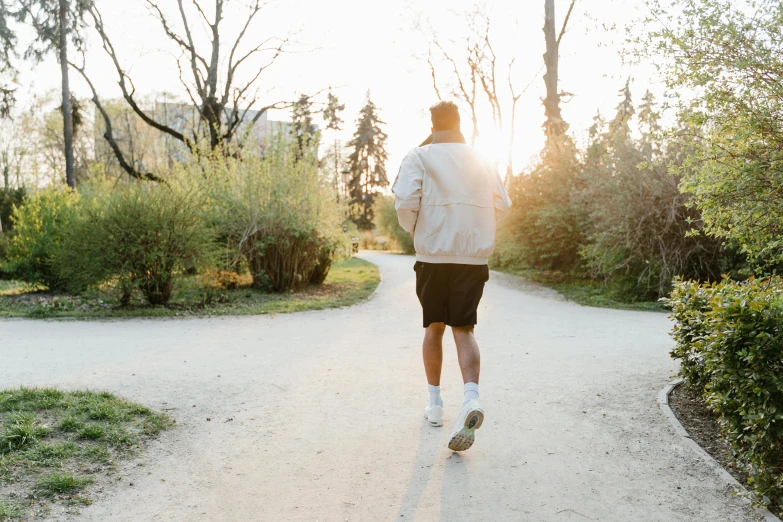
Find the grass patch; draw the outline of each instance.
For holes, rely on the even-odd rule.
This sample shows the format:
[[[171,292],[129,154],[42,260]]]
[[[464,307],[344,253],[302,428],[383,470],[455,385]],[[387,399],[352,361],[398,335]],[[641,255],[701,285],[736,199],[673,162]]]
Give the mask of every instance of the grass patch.
[[[83,491],[99,477],[108,473],[112,468],[114,462],[137,454],[143,447],[145,441],[173,425],[173,421],[164,415],[106,393],[96,393],[83,391],[65,392],[53,389],[15,388],[0,391],[0,499],[21,499],[17,502],[0,500],[0,521],[22,519],[32,516],[32,509],[40,509],[41,504],[35,500],[45,498],[47,507],[58,502],[68,506],[90,504],[89,496]]]
[[[381,281],[377,266],[355,257],[335,263],[323,285],[311,286],[300,292],[285,294],[268,293],[251,287],[249,278],[244,278],[245,285],[235,289],[217,292],[210,304],[204,304],[204,293],[199,276],[182,275],[177,277],[173,298],[168,306],[148,306],[142,300],[140,295],[134,295],[129,306],[121,307],[115,291],[109,287],[91,290],[81,296],[59,295],[44,292],[32,287],[7,293],[0,292],[0,317],[39,318],[74,318],[78,319],[155,317],[242,315],[257,315],[316,310],[353,305],[368,297]]]
[[[553,289],[568,299],[581,305],[595,307],[627,310],[646,311],[667,312],[668,308],[660,301],[635,301],[618,294],[611,288],[600,282],[587,279],[576,279],[560,272],[552,272],[533,269],[506,268],[502,269],[492,268],[502,272],[523,277],[534,281]]]
[[[24,510],[20,504],[13,502],[5,500],[0,500],[0,521],[13,520],[20,520],[24,514]]]
[[[90,484],[93,480],[89,477],[79,476],[67,471],[54,471],[44,475],[38,479],[35,486],[35,490],[39,495],[47,498],[51,498],[60,495],[70,494],[78,492],[82,490]]]

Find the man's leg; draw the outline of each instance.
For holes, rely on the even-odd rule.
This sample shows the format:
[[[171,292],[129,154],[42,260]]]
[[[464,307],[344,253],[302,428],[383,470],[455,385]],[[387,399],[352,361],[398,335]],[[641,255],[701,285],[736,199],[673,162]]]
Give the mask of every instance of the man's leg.
[[[458,353],[458,359],[464,383],[474,383],[478,386],[480,371],[480,353],[479,348],[474,336],[474,326],[467,326],[465,327],[454,327],[452,330]]]
[[[425,335],[423,345],[423,359],[426,375],[429,385],[434,386],[439,386],[441,374],[443,356],[442,341],[446,326],[444,323],[432,323],[425,330]]]
[[[475,438],[474,431],[482,426],[484,414],[478,402],[479,394],[478,385],[480,370],[480,355],[479,348],[475,339],[472,326],[467,327],[453,327],[452,330],[457,348],[459,363],[463,377],[464,385],[464,393],[463,404],[448,446],[452,451],[463,451],[468,449],[473,445]]]
[[[429,403],[425,411],[425,415],[432,426],[442,426],[443,422],[443,403],[440,391],[440,380],[442,364],[442,340],[445,330],[445,323],[432,323],[426,328],[422,351],[426,375],[428,382]]]

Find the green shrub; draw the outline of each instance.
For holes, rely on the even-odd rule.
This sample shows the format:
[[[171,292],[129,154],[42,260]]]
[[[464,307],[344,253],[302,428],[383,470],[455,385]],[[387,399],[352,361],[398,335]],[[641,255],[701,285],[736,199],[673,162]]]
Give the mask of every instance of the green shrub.
[[[146,183],[117,188],[108,194],[101,188],[85,195],[84,211],[66,237],[56,256],[56,265],[62,280],[67,281],[72,291],[79,291],[89,286],[112,278],[118,281],[121,292],[121,302],[126,305],[134,288],[139,289],[150,305],[165,305],[170,300],[174,286],[174,277],[177,272],[211,262],[214,251],[214,236],[203,215],[205,199],[199,190],[172,182],[168,185]]]
[[[24,188],[12,189],[5,188],[0,190],[0,232],[7,234],[11,232],[13,228],[13,224],[11,217],[15,207],[21,207],[24,203],[28,192]]]
[[[542,153],[541,162],[530,172],[513,177],[509,182],[508,192],[513,204],[509,215],[500,225],[498,232],[498,253],[493,258],[493,265],[502,268],[533,268],[571,272],[580,269],[579,247],[584,243],[584,232],[579,206],[574,203],[572,196],[576,189],[580,168],[576,148],[568,141],[561,150],[549,150]]]
[[[776,277],[738,282],[726,280],[717,285],[696,287],[691,283],[679,283],[670,301],[673,306],[682,307],[675,312],[675,318],[683,321],[675,335],[679,345],[673,355],[691,365],[689,357],[696,354],[701,360],[702,369],[695,365],[684,371],[696,376],[698,382],[704,382],[705,399],[710,408],[718,414],[722,432],[730,443],[739,467],[750,475],[749,482],[757,493],[767,496],[779,506],[783,500],[783,355],[783,279]]]
[[[322,174],[313,151],[306,151],[303,158],[293,139],[285,132],[271,137],[265,145],[263,157],[250,155],[241,161],[215,157],[206,168],[211,174],[206,180],[212,199],[212,218],[227,246],[226,268],[233,268],[245,260],[256,287],[282,292],[300,289],[309,283],[323,283],[335,254],[344,247],[345,238],[341,228],[346,212],[337,202],[333,186]]]
[[[22,207],[16,207],[12,215],[14,230],[7,247],[7,259],[3,270],[11,277],[30,283],[40,283],[52,289],[62,289],[63,282],[53,265],[55,252],[59,247],[66,233],[71,227],[78,213],[80,201],[79,195],[66,189],[52,187],[34,193]]]
[[[375,201],[375,215],[377,219],[378,227],[381,233],[388,236],[393,242],[396,249],[401,251],[406,254],[414,254],[415,252],[413,237],[400,226],[393,198],[386,196],[382,196]]]
[[[709,380],[705,370],[703,350],[705,340],[709,333],[705,314],[710,310],[710,302],[717,289],[717,284],[700,284],[694,281],[683,281],[678,279],[672,292],[667,301],[672,311],[671,316],[675,323],[672,336],[676,342],[675,348],[669,353],[672,357],[680,362],[682,375],[690,386],[702,391]]]

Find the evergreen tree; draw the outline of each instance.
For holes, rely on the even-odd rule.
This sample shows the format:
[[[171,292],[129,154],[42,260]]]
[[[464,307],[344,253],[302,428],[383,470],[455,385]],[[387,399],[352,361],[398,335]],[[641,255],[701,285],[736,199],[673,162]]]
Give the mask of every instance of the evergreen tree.
[[[660,120],[660,114],[656,109],[657,105],[653,94],[648,89],[642,99],[642,103],[639,109],[639,128],[641,135],[640,147],[645,159],[649,162],[661,152],[658,146],[660,139],[659,135],[661,131]]]
[[[343,122],[339,115],[345,109],[345,105],[339,103],[339,99],[332,93],[331,86],[327,96],[327,105],[323,113],[323,118],[326,124],[326,129],[334,132],[335,136],[332,150],[328,154],[329,158],[333,163],[333,179],[335,190],[338,195],[338,200],[341,193],[340,188],[340,166],[342,159],[341,149],[337,134],[341,129]]]
[[[297,160],[301,160],[310,148],[317,148],[317,129],[313,122],[312,107],[312,100],[306,95],[302,94],[298,100],[293,103],[292,112],[292,127],[291,132],[294,136],[297,142]]]
[[[617,108],[617,112],[615,118],[609,123],[609,132],[616,144],[619,143],[628,142],[631,138],[631,133],[630,122],[635,113],[630,86],[630,78],[626,83],[625,87],[618,92],[622,99]]]
[[[353,138],[348,144],[349,148],[353,149],[348,159],[348,166],[350,174],[349,190],[350,202],[352,209],[352,219],[360,230],[369,230],[373,228],[374,215],[373,204],[378,193],[378,189],[389,185],[386,170],[386,163],[388,156],[385,146],[387,136],[380,126],[385,124],[379,117],[377,108],[371,100],[368,92],[365,106],[361,111]]]
[[[338,97],[333,94],[330,86],[327,96],[327,105],[323,113],[323,118],[326,123],[326,129],[338,131],[341,130],[341,126],[344,121],[338,116],[345,108],[345,104],[340,104]]]

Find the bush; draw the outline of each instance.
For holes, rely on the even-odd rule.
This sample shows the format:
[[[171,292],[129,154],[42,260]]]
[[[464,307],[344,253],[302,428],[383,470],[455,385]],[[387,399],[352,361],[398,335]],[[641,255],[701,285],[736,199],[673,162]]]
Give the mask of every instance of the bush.
[[[583,228],[578,206],[572,202],[580,168],[576,148],[567,140],[562,149],[545,151],[542,155],[540,164],[531,171],[512,178],[509,183],[509,195],[513,203],[509,216],[501,223],[498,232],[498,250],[492,261],[494,266],[501,268],[533,268],[571,272],[578,270],[580,266],[579,247],[583,242]]]
[[[268,285],[277,292],[297,290],[309,284],[321,255],[331,258],[331,252],[324,248],[323,241],[316,229],[307,230],[300,227],[287,227],[274,230],[266,229],[248,237],[246,243],[245,254],[256,285],[262,287]]]
[[[209,263],[214,253],[214,237],[203,216],[205,198],[198,190],[174,183],[170,186],[144,183],[119,188],[107,194],[103,188],[94,188],[92,193],[86,190],[84,211],[66,237],[56,256],[56,265],[62,280],[68,281],[69,289],[79,291],[91,285],[113,279],[118,281],[121,293],[121,303],[128,304],[133,288],[139,289],[149,304],[156,305],[168,304],[174,288],[174,276],[178,272]]]
[[[11,220],[15,229],[9,240],[6,253],[7,257],[3,271],[10,277],[30,283],[40,283],[53,290],[63,288],[63,282],[53,265],[54,253],[59,247],[66,233],[72,226],[78,214],[80,199],[77,194],[69,190],[51,187],[34,193],[23,206],[14,208]]]
[[[751,486],[760,494],[768,497],[779,506],[783,500],[783,365],[783,279],[777,277],[766,279],[753,279],[743,282],[725,280],[720,284],[699,286],[689,282],[680,282],[670,298],[678,324],[674,334],[678,345],[671,355],[683,362],[683,373],[690,382],[703,387],[706,403],[718,415],[723,434],[730,443],[739,467],[748,473]]]
[[[675,348],[669,353],[672,357],[680,362],[682,376],[686,379],[687,383],[701,391],[708,382],[708,376],[705,370],[703,351],[703,344],[709,333],[706,320],[706,314],[710,309],[711,300],[717,290],[717,283],[707,284],[700,284],[694,281],[683,281],[678,279],[672,292],[667,302],[672,311],[671,318],[676,322],[672,334],[676,344]]]
[[[14,208],[22,206],[25,201],[28,192],[23,188],[13,189],[5,188],[0,191],[0,233],[10,233],[13,228],[13,224],[11,218]],[[0,259],[2,259],[1,254]]]
[[[226,268],[232,268],[245,259],[256,287],[282,292],[297,290],[311,283],[321,283],[326,277],[336,252],[344,248],[345,238],[341,228],[345,213],[337,202],[333,187],[321,174],[314,151],[305,151],[303,157],[295,142],[287,133],[280,133],[271,137],[266,144],[263,157],[251,155],[240,160],[213,158],[207,168],[212,174],[206,181],[212,198],[212,217],[227,245]]]
[[[377,219],[378,227],[381,233],[389,237],[393,243],[394,248],[406,254],[414,254],[415,251],[413,239],[410,234],[403,229],[399,224],[398,217],[393,198],[387,196],[383,196],[376,200],[375,207],[375,214]]]

